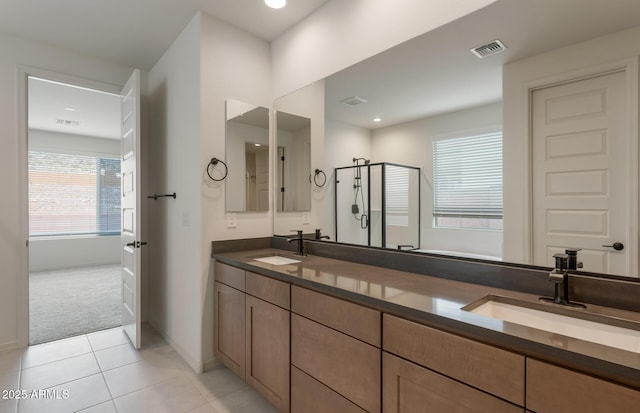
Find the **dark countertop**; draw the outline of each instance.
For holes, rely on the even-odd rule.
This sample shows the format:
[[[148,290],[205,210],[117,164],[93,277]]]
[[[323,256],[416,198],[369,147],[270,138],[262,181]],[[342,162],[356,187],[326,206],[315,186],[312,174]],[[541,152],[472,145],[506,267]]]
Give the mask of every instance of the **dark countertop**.
[[[490,295],[502,296],[539,304],[537,295],[469,283],[356,263],[313,255],[302,257],[295,256],[291,252],[272,248],[220,253],[213,256],[217,261],[355,302],[404,318],[524,355],[604,378],[619,383],[640,389],[640,354],[518,325],[471,313],[460,308]],[[588,312],[640,323],[639,313],[588,304]],[[254,260],[268,255],[279,255],[301,260],[300,264],[274,265]]]

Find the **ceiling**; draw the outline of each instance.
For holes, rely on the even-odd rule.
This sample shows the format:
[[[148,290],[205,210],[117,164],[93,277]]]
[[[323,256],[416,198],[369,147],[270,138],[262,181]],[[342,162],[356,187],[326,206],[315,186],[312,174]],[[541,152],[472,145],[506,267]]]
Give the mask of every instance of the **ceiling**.
[[[371,129],[484,104],[501,100],[502,65],[510,62],[640,24],[640,0],[539,0],[533,1],[499,0],[489,6],[380,54],[326,79],[326,113],[328,118],[340,120]],[[46,0],[12,1],[2,0],[0,4],[0,31],[73,50],[144,69],[152,66],[198,10],[202,10],[268,40],[273,39],[324,4],[328,0],[291,0],[285,9],[271,10],[260,0],[113,0],[101,2],[81,0]],[[114,117],[120,109],[107,110],[107,95],[90,97],[82,88],[63,92],[61,85],[38,83],[31,92],[30,124],[33,128],[52,130],[51,124],[58,119],[79,120],[80,125],[67,125],[65,132],[107,137],[117,136],[119,132],[105,127],[102,119],[88,117],[93,113]],[[509,47],[504,53],[482,59],[474,57],[468,49],[498,38]],[[352,96],[360,96],[369,102],[356,107],[348,107],[339,102]],[[80,101],[81,95],[98,104],[96,111]],[[77,107],[75,112],[63,111],[66,106]],[[372,117],[383,118],[381,123],[372,123]]]
[[[150,70],[187,24],[199,10],[225,21],[268,41],[274,39],[328,1],[324,0],[290,0],[288,6],[277,10],[267,7],[262,0],[63,0],[1,0],[0,5],[0,32],[72,50],[80,53],[105,59],[131,67]]]
[[[45,80],[30,78],[28,86],[28,128],[61,133],[115,139],[119,139],[121,134],[120,127],[120,97],[116,95]]]
[[[26,1],[2,0],[0,4],[0,32],[60,47],[133,67],[149,70],[157,61],[199,9],[268,41],[272,40],[316,10],[329,0],[290,0],[285,8],[277,10],[267,7],[262,0],[120,0],[98,1],[74,0],[30,0]],[[111,95],[49,82],[33,81],[29,87],[29,127],[34,129],[115,139],[119,137],[119,110],[118,98]],[[76,111],[66,111],[64,107],[75,107]],[[60,124],[58,119],[69,122]]]
[[[500,101],[502,93],[502,65],[547,51],[640,25],[640,0],[538,0],[534,1],[498,0],[497,2],[428,33],[413,39],[331,76],[325,80],[326,117],[370,129],[374,129],[421,118]],[[471,54],[469,49],[496,39],[502,40],[509,48],[503,53],[480,59]],[[355,96],[365,99],[367,103],[350,108],[340,101]],[[381,117],[383,122],[373,123],[373,117]]]

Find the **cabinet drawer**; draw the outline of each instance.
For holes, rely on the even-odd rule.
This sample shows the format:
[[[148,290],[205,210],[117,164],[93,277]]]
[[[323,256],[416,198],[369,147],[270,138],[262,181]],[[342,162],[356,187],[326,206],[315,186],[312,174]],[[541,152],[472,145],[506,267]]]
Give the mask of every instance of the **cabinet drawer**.
[[[381,351],[377,348],[298,315],[291,314],[291,361],[293,365],[369,412],[380,412],[381,370],[380,372]]]
[[[291,368],[291,413],[324,413],[328,412],[347,413],[365,413],[367,412],[305,373],[293,366]]]
[[[385,314],[383,318],[383,349],[450,377],[486,391],[518,405],[524,406],[524,389],[525,363],[524,356],[519,355],[399,318]]]
[[[291,295],[291,305],[292,311],[351,336],[380,348],[381,342],[380,320],[382,314],[378,311],[296,286],[292,286]]]
[[[288,310],[290,307],[290,285],[287,283],[247,271],[245,275],[245,281],[246,293]]]
[[[388,413],[410,413],[422,411],[429,412],[510,413],[523,412],[523,408],[514,405],[427,369],[399,358],[383,351],[383,412]]]
[[[225,264],[216,261],[214,268],[214,274],[215,280],[219,282],[227,285],[237,289],[241,291],[245,291],[245,271],[241,269]]]
[[[580,373],[528,358],[527,363],[527,408],[539,413],[552,412],[579,412],[583,413],[620,412],[632,412],[640,410],[640,392],[626,387]]]

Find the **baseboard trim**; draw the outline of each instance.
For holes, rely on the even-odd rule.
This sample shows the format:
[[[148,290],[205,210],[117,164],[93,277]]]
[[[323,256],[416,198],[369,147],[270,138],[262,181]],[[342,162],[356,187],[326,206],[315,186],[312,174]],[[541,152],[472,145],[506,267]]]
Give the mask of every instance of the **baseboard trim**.
[[[13,340],[15,341],[9,341],[4,343],[0,343],[0,351],[13,350],[18,348],[17,341]]]
[[[188,353],[167,334],[165,330],[159,327],[153,320],[149,319],[148,323],[164,338],[167,342],[184,360],[195,373],[200,374],[205,370],[203,370],[204,366],[202,360],[194,360]]]
[[[213,358],[203,363],[205,364],[204,365],[204,372],[206,372],[222,366],[222,365],[221,361],[215,358]]]

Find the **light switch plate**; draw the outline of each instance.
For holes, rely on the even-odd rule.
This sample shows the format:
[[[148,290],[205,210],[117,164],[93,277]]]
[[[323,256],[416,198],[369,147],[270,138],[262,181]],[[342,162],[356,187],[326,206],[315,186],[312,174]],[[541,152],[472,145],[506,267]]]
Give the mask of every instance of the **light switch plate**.
[[[310,213],[308,212],[304,212],[303,211],[302,220],[303,225],[307,225],[310,224]]]
[[[237,217],[236,213],[230,213],[226,215],[227,223],[227,228],[236,228],[237,226]]]

